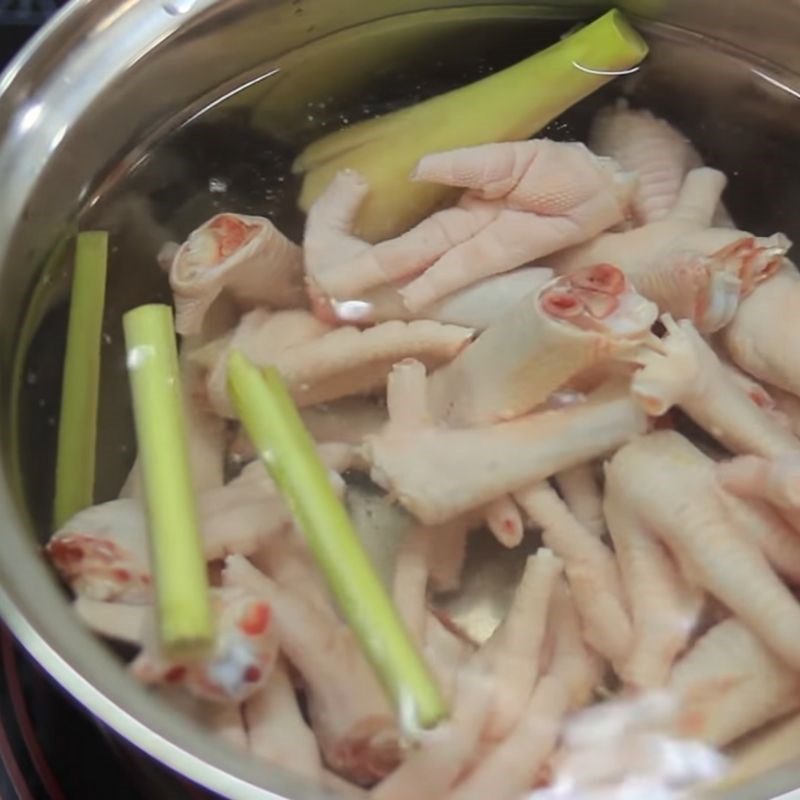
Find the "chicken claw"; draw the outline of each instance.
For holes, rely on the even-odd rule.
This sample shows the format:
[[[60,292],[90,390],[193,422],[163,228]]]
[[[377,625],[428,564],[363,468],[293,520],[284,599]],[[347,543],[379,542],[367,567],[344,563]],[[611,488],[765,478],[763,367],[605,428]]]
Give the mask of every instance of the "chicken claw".
[[[413,178],[467,189],[457,205],[434,214],[403,235],[372,246],[355,238],[351,233],[356,212],[367,191],[361,177],[353,173],[340,174],[312,208],[308,224],[329,211],[332,204],[339,204],[338,227],[331,226],[324,242],[306,240],[306,261],[312,290],[340,301],[356,297],[370,289],[406,278],[414,278],[399,291],[410,311],[416,311],[455,291],[488,276],[504,272],[565,247],[582,242],[623,220],[632,183],[610,159],[599,159],[580,143],[560,143],[540,139],[523,142],[491,144],[427,156],[420,161]]]
[[[634,375],[631,385],[632,393],[651,415],[661,415],[674,405],[679,405],[685,413],[728,448],[739,453],[754,453],[769,458],[791,453],[800,454],[800,442],[753,399],[732,376],[689,320],[674,321],[668,314],[661,318],[668,334],[661,341],[663,352],[645,351],[641,354],[642,369]]]
[[[445,522],[510,492],[514,492],[567,468],[606,453],[647,429],[647,417],[627,393],[614,386],[605,386],[593,393],[587,401],[561,409],[533,414],[505,423],[470,429],[443,429],[423,420],[415,426],[395,422],[395,399],[397,372],[390,374],[388,395],[391,421],[380,434],[365,438],[364,455],[371,465],[371,474],[374,481],[397,496],[402,504],[423,523],[430,525]]]
[[[215,216],[192,232],[186,241],[174,254],[170,268],[170,284],[176,300],[176,328],[182,335],[200,332],[207,310],[222,291],[227,291],[240,307],[250,308],[260,305],[282,307],[302,305],[304,298],[302,279],[302,250],[279,232],[267,218],[228,213],[223,213]]]
[[[676,201],[685,175],[690,169],[701,166],[702,160],[688,139],[664,120],[643,109],[631,109],[623,98],[616,103],[603,109],[594,118],[590,132],[589,145],[596,154],[613,158],[626,170],[636,173],[639,177],[632,199],[634,220],[640,225],[661,219],[667,215]]]
[[[139,503],[131,499],[122,499],[91,507],[78,513],[54,533],[44,550],[62,577],[76,593],[94,600],[113,601],[135,604],[149,603],[152,599],[153,591],[146,537],[145,519]]]
[[[607,467],[632,513],[661,539],[675,558],[686,578],[703,588],[723,603],[769,647],[789,665],[800,669],[800,607],[790,591],[773,571],[759,545],[728,511],[716,482],[711,460],[682,436],[672,431],[658,431],[629,443],[615,454]]]
[[[639,293],[658,304],[663,312],[690,319],[704,332],[717,331],[731,320],[738,304],[778,270],[791,243],[781,232],[767,237],[756,237],[747,232],[729,228],[709,228],[726,180],[723,173],[701,166],[688,172],[673,206],[667,215],[642,227],[620,232],[605,232],[584,243],[555,254],[547,259],[548,266],[563,274],[597,263],[612,263],[625,272]]]
[[[154,630],[145,631],[143,638],[143,649],[130,666],[133,676],[147,684],[183,685],[190,693],[211,702],[236,703],[242,702],[264,686],[276,664],[279,647],[277,629],[271,623],[272,612],[269,604],[251,592],[228,588],[216,589],[211,593],[212,607],[215,616],[216,634],[213,653],[200,660],[177,660],[166,657],[157,644]]]
[[[795,336],[795,327],[800,316],[800,276],[792,263],[784,259],[782,268],[769,280],[756,287],[750,296],[742,301],[734,319],[721,333],[721,341],[734,363],[752,376],[793,394],[800,394],[800,360],[797,349],[789,344]]]
[[[647,338],[658,311],[656,306],[635,292],[622,272],[610,264],[598,264],[547,282],[537,291],[521,299],[505,316],[494,323],[450,362],[432,374],[429,383],[431,409],[436,418],[454,427],[483,425],[516,417],[538,406],[573,377],[594,367],[601,367],[618,356],[632,351]]]
[[[770,720],[800,707],[800,682],[795,669],[785,664],[772,652],[739,620],[731,618],[719,623],[702,636],[675,666],[668,688],[680,698],[680,712],[674,722],[675,732],[683,736],[690,736],[718,745],[724,745]]]

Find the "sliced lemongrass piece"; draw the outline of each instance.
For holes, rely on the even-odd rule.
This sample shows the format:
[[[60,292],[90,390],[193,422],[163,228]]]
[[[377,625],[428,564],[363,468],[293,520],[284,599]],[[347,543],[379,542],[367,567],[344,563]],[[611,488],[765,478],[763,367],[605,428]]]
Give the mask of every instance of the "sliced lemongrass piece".
[[[60,410],[55,484],[54,529],[58,528],[77,513],[93,504],[102,328],[106,287],[108,234],[100,230],[78,233],[71,296]]]
[[[149,540],[158,608],[158,627],[163,647],[169,652],[186,654],[203,653],[213,642],[213,626],[206,567],[200,539],[197,507],[191,477],[175,335],[172,311],[167,305],[152,304],[138,307],[124,315],[123,321],[141,471],[148,516]]]
[[[379,241],[400,234],[441,204],[454,190],[438,184],[411,181],[410,177],[419,160],[427,154],[492,142],[528,139],[567,109],[615,77],[635,70],[648,52],[647,45],[618,10],[611,10],[591,23],[524,60],[490,76],[403,109],[335,131],[310,144],[295,160],[293,170],[304,175],[299,205],[306,212],[338,172],[353,168],[365,178],[371,190],[359,212],[357,233],[367,241]]]
[[[439,690],[367,556],[344,507],[331,488],[328,472],[318,458],[314,445],[277,370],[269,366],[261,372],[239,352],[232,352],[228,364],[228,382],[232,403],[256,449],[288,503],[347,621],[396,707],[401,724],[408,733],[435,725],[447,711]]]

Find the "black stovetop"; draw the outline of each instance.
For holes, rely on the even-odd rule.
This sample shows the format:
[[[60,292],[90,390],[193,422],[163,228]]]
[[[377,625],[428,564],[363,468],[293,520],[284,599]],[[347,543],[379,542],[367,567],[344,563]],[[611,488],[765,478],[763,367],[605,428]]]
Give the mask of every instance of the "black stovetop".
[[[210,800],[212,796],[172,774],[125,743],[95,720],[51,680],[43,670],[24,653],[6,630],[0,627],[0,799],[5,800],[104,800],[109,797],[119,800]]]
[[[168,772],[105,729],[53,682],[40,667],[26,655],[0,622],[0,800],[101,800],[112,796],[116,800],[154,800],[158,798],[208,800],[211,796]],[[64,5],[64,0],[0,0],[0,68],[4,68],[14,55],[59,6]]]

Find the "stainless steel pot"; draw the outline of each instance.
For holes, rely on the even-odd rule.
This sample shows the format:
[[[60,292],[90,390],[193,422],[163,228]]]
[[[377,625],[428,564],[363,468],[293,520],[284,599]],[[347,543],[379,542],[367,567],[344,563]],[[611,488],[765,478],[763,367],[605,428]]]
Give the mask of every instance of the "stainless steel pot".
[[[402,57],[444,31],[485,25],[491,18],[574,19],[598,13],[605,2],[492,2],[485,0],[383,0],[370,3],[343,0],[75,0],[38,35],[0,78],[0,165],[4,202],[0,215],[0,437],[3,453],[0,475],[0,611],[17,636],[38,661],[93,714],[150,755],[228,798],[322,798],[321,790],[276,770],[268,770],[224,749],[160,704],[129,680],[118,661],[76,621],[57,582],[41,557],[19,485],[19,391],[23,376],[18,358],[38,320],[35,306],[54,293],[41,287],[58,287],[61,250],[81,210],[90,212],[164,131],[181,124],[199,109],[248,83],[255,92],[271,65],[279,68],[296,48],[357,25],[376,23],[341,46],[308,51],[320,60],[306,64],[305,79],[289,92],[274,92],[261,112],[296,125],[298,108],[321,93],[341,93],[356,87],[358,78],[383,60]],[[789,84],[800,71],[800,4],[784,0],[634,0],[620,5],[643,21],[656,20],[751,53],[754,64],[760,59],[783,66]],[[735,791],[730,797],[768,798],[799,785],[800,779],[786,768]],[[131,264],[114,289],[117,304],[144,292]],[[117,424],[113,412],[106,418],[109,426]]]

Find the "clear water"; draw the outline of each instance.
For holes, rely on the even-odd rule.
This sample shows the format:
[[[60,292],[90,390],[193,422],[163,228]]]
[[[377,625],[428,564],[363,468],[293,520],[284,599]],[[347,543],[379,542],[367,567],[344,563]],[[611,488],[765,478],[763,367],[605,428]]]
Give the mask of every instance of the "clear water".
[[[473,80],[516,61],[554,41],[569,25],[554,22],[483,19],[472,25],[463,24],[418,47],[392,52],[383,65],[369,65],[349,91],[328,92],[318,86],[306,103],[286,102],[297,88],[309,84],[309,67],[320,54],[344,64],[363,38],[363,30],[346,33],[265,66],[261,75],[242,76],[245,89],[223,98],[209,97],[205,106],[142,153],[132,153],[126,170],[82,211],[81,226],[104,228],[111,232],[111,263],[104,343],[97,486],[97,501],[114,497],[133,459],[133,433],[120,323],[122,312],[145,301],[170,301],[166,278],[156,264],[156,254],[165,240],[182,240],[192,229],[219,210],[267,215],[294,240],[300,239],[304,219],[294,204],[300,183],[289,167],[300,148],[323,132],[402,106]],[[739,226],[760,234],[781,230],[800,241],[800,226],[794,209],[800,207],[800,116],[796,112],[800,79],[668,29],[655,27],[644,30],[652,49],[649,59],[637,73],[619,78],[547,127],[543,135],[558,139],[583,139],[595,110],[622,94],[674,122],[695,142],[709,165],[723,169],[731,180],[724,199]],[[29,507],[43,537],[48,534],[60,377],[66,321],[65,282],[54,282],[60,298],[43,321],[29,351],[23,388],[20,442]]]

